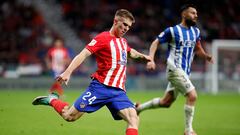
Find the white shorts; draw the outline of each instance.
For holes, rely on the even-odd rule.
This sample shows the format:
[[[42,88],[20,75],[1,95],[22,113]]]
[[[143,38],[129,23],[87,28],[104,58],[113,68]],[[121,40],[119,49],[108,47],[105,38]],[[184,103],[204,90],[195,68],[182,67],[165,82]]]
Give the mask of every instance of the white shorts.
[[[195,89],[195,88],[189,78],[187,74],[181,69],[169,70],[168,68],[167,73],[167,78],[169,82],[167,87],[166,92],[173,91],[174,91],[174,95],[175,99],[177,97],[179,92],[183,94],[184,95],[189,92]]]

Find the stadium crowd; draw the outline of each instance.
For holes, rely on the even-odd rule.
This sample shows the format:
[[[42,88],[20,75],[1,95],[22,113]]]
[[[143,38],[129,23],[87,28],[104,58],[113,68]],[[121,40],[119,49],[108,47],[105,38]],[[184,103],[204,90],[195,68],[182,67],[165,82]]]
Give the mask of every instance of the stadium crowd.
[[[100,31],[107,30],[111,27],[113,14],[116,9],[123,8],[130,9],[136,18],[136,22],[127,37],[130,45],[140,51],[147,53],[150,44],[157,34],[168,26],[173,25],[180,21],[177,13],[182,1],[174,0],[166,0],[162,1],[154,0],[143,1],[133,0],[83,0],[79,1],[71,0],[55,0],[56,4],[60,4],[62,9],[62,15],[64,19],[72,28],[77,34],[79,38],[83,43],[87,43]],[[39,64],[43,70],[43,74],[48,72],[44,60],[47,51],[52,45],[55,38],[62,38],[59,33],[52,30],[45,22],[40,12],[37,11],[33,6],[20,4],[15,0],[6,0],[0,2],[0,51],[0,74],[3,74],[5,70],[13,69],[20,65]],[[201,30],[203,46],[206,42],[210,42],[214,39],[240,39],[240,11],[240,3],[236,0],[220,0],[216,1],[200,0],[197,3],[199,17],[199,21],[198,25]],[[134,61],[129,61],[128,73],[132,75],[141,74],[145,74],[150,75],[165,71],[165,67],[164,63],[166,55],[162,53],[168,48],[164,46],[158,52],[160,55],[157,56],[164,60],[164,61],[158,61],[158,70],[150,73],[146,71],[143,64],[139,64],[136,66]],[[205,62],[197,59],[193,65],[192,70],[197,71],[205,71]],[[82,73],[87,72],[84,67]],[[79,71],[81,73],[81,67]]]

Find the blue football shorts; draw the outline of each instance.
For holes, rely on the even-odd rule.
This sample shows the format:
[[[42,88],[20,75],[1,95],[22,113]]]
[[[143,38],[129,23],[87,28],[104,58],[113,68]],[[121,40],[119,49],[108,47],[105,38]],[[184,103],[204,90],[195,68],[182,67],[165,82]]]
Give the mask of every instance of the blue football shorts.
[[[112,116],[115,120],[120,120],[122,119],[118,114],[119,111],[126,108],[134,108],[134,105],[127,96],[125,91],[122,90],[118,88],[107,86],[101,83],[95,79],[93,79],[89,86],[83,94],[75,101],[74,106],[78,111],[83,112],[91,113],[96,111],[105,105],[106,105],[110,112],[111,112]]]

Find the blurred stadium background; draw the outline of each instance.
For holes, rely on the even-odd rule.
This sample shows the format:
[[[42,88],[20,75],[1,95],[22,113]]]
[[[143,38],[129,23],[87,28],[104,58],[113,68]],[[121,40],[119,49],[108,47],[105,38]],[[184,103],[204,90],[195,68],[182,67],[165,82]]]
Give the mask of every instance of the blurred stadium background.
[[[180,21],[178,10],[183,1],[176,0],[164,0],[160,1],[154,0],[145,1],[131,0],[83,0],[79,1],[69,0],[1,0],[0,20],[0,44],[0,89],[36,88],[48,88],[52,78],[44,60],[48,49],[52,46],[54,39],[59,38],[63,39],[72,57],[73,57],[98,33],[104,30],[110,30],[112,18],[116,10],[120,8],[126,8],[133,12],[136,18],[136,23],[133,28],[126,36],[131,46],[142,52],[147,53],[150,44],[157,35],[168,26],[174,25]],[[214,40],[218,39],[227,40],[235,40],[240,39],[240,14],[239,16],[240,3],[236,0],[222,0],[216,1],[200,0],[195,2],[198,7],[199,17],[199,21],[198,25],[201,30],[203,46],[211,53],[212,44]],[[218,66],[217,75],[212,76],[212,67],[200,59],[196,58],[192,67],[192,79],[198,90],[205,91],[216,92],[216,89],[239,92],[240,90],[239,82],[240,78],[240,51],[239,47],[228,49],[227,48],[218,49],[219,58],[216,63]],[[127,85],[128,89],[140,90],[153,89],[165,89],[166,84],[165,67],[166,54],[165,52],[167,47],[163,45],[158,51],[157,70],[153,72],[146,71],[145,65],[136,63],[130,60],[127,73],[129,76]],[[72,79],[70,83],[71,88],[85,87],[89,80],[89,76],[96,68],[95,62],[90,58],[85,64],[81,65],[74,75],[77,79]],[[212,86],[214,77],[219,82],[220,87]],[[239,42],[236,43],[240,46]]]
[[[148,0],[146,1],[134,0],[19,0],[0,0],[0,37],[0,135],[29,135],[78,134],[91,135],[94,133],[101,135],[124,134],[124,124],[114,123],[109,115],[105,115],[108,111],[104,109],[79,122],[72,124],[67,124],[55,114],[52,110],[41,107],[32,107],[31,102],[34,97],[41,94],[46,94],[47,89],[52,85],[53,79],[44,61],[48,49],[52,46],[54,39],[58,38],[62,38],[72,57],[73,57],[98,33],[111,27],[112,19],[116,9],[123,8],[129,9],[134,14],[136,21],[132,30],[128,32],[127,36],[130,46],[142,52],[148,53],[149,46],[153,39],[163,30],[168,26],[174,25],[180,21],[178,10],[183,1],[175,0]],[[196,57],[192,67],[192,73],[191,77],[200,95],[197,105],[195,128],[200,135],[240,135],[239,107],[240,79],[240,4],[239,0],[198,0],[193,2],[198,6],[199,23],[197,24],[201,31],[203,47],[209,52],[215,54],[217,61],[214,65],[209,65],[204,61]],[[165,70],[166,51],[167,47],[163,45],[157,52],[157,70],[152,72],[146,71],[145,65],[129,60],[127,73],[128,75],[127,87],[130,91],[130,98],[136,101],[145,101],[155,96],[162,95],[167,83],[166,79]],[[185,99],[181,97],[172,108],[168,110],[149,111],[141,116],[140,134],[156,135],[160,133],[166,135],[174,135],[183,133],[183,117],[182,105]],[[90,81],[89,75],[96,70],[96,66],[94,61],[91,57],[75,71],[68,86],[65,90],[68,102],[73,102],[80,92],[70,90],[84,90]],[[109,122],[114,124],[105,124]]]

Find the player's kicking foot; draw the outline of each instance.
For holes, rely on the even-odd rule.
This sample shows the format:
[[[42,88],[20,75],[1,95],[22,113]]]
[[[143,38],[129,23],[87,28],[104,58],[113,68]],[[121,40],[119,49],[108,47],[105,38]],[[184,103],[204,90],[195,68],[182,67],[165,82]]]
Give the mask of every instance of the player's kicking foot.
[[[185,130],[184,135],[197,135],[195,131],[188,132],[186,131]]]
[[[54,99],[58,99],[59,97],[60,96],[56,93],[52,93],[47,96],[39,96],[34,99],[32,103],[34,105],[50,105],[50,102]]]

